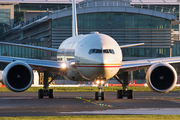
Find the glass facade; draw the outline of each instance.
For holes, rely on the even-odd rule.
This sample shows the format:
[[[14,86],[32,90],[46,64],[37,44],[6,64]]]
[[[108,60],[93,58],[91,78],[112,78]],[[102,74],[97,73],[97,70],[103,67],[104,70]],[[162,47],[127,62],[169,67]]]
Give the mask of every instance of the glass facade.
[[[159,29],[170,28],[171,21],[161,18],[145,15],[130,13],[92,13],[88,14],[84,14],[78,15],[77,20],[78,18],[78,28],[80,29],[84,28],[85,29],[99,29],[110,28],[114,29],[125,28],[155,28]],[[58,19],[52,21],[52,27],[55,28],[71,28],[72,24],[71,21],[71,15],[70,17],[66,17]]]
[[[20,11],[30,10],[37,11],[41,10],[46,11],[48,7],[49,10],[54,9],[57,7],[59,7],[59,9],[62,9],[66,7],[70,7],[72,5],[70,4],[58,4],[44,3],[22,3],[15,5],[15,9],[17,12],[20,8]]]
[[[135,7],[141,8],[150,9],[162,12],[168,13],[172,11],[173,11],[176,16],[177,16],[177,20],[179,20],[179,5],[132,5]],[[179,31],[179,25],[174,25],[173,24],[172,29],[174,29],[174,31]]]
[[[92,31],[98,31],[101,33],[107,34],[114,38],[119,44],[120,45],[136,43],[140,43],[141,42],[145,43],[145,46],[140,47],[124,48],[122,49],[124,57],[134,57],[134,59],[139,59],[138,57],[150,58],[161,57],[168,57],[170,56],[170,52],[171,32],[171,21],[166,19],[145,15],[132,13],[110,12],[101,12],[97,13],[81,14],[77,15],[78,23],[79,34],[88,34]],[[66,38],[70,37],[71,36],[71,32],[72,22],[71,16],[67,16],[69,17],[65,17],[57,19],[52,21],[52,28],[58,30],[59,28],[59,34],[56,36],[56,34],[52,34],[52,37],[55,37],[60,36],[63,32],[62,36],[67,36]],[[59,37],[60,41],[61,40],[65,39],[63,37]]]
[[[180,41],[175,41],[172,49],[172,56],[180,56]]]
[[[16,23],[20,21],[24,21],[24,11],[31,11],[36,12],[34,11],[41,12],[47,11],[48,8],[49,10],[49,11],[61,9],[63,9],[71,6],[71,4],[51,4],[47,3],[49,4],[41,3],[22,3],[14,5],[14,23]]]
[[[0,55],[3,56],[11,56],[16,57],[31,58],[42,59],[44,56],[44,52],[41,50],[39,50],[27,48],[15,46],[7,45],[0,44]],[[43,42],[41,42],[37,41],[39,42],[29,43],[25,43],[28,45],[43,46]]]
[[[0,34],[2,34],[4,29],[5,28],[10,25],[10,9],[0,9]]]
[[[6,24],[10,25],[10,9],[0,9],[0,22]]]
[[[123,56],[126,57],[150,57],[154,58],[159,57],[169,57],[170,55],[170,48],[124,48],[123,50],[122,48],[123,54]]]

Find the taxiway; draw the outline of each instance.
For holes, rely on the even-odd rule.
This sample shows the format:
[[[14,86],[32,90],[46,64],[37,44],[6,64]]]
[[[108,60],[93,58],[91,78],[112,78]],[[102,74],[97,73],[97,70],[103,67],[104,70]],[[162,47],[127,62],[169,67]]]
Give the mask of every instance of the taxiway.
[[[106,92],[104,101],[101,100],[97,101],[94,100],[94,92],[63,92],[55,93],[55,98],[53,99],[46,98],[42,99],[37,99],[37,93],[31,92],[16,93],[12,92],[0,92],[0,116],[29,116],[64,115],[84,115],[89,114],[93,115],[102,114],[180,114],[180,92],[171,92],[164,94],[157,93],[153,92],[134,92],[134,99],[116,99],[116,92]]]

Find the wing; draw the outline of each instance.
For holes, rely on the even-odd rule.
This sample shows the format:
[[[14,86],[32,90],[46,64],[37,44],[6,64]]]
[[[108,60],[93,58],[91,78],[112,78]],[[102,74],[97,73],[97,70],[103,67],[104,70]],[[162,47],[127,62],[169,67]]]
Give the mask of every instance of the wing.
[[[171,64],[174,63],[179,63],[180,61],[180,57],[170,57],[166,58],[162,58],[150,59],[144,60],[128,61],[122,61],[121,69],[120,70],[121,72],[126,71],[133,71],[138,70],[149,67],[150,66],[153,64],[160,62],[163,62]]]
[[[22,47],[35,49],[47,51],[57,53],[59,52],[58,49],[50,48],[37,46],[27,45],[22,44],[18,44],[6,42],[0,42],[0,44],[9,45]]]
[[[30,65],[34,70],[45,71],[49,71],[53,73],[59,73],[59,72],[61,68],[61,64],[64,62],[56,61],[44,60],[32,59],[22,58],[10,57],[4,56],[0,56],[0,63],[6,63],[6,64],[16,61],[22,61]]]
[[[125,45],[121,45],[120,48],[124,48],[136,46],[144,45],[144,43],[138,43],[136,44],[131,44]]]

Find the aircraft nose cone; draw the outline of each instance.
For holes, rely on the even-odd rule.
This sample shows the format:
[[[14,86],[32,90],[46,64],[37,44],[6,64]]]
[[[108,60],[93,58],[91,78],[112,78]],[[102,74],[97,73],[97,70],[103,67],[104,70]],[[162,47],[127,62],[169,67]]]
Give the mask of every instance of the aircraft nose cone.
[[[120,64],[116,63],[114,59],[113,60],[113,56],[109,55],[100,55],[95,57],[97,58],[94,60],[96,64],[93,64],[95,65],[88,68],[91,70],[92,74],[97,76],[98,77],[102,77],[108,79],[109,79],[115,75],[118,71],[120,67]]]
[[[103,54],[98,56],[97,56],[95,60],[96,62],[102,65],[107,66],[105,65],[110,65],[115,64],[114,56],[110,55]]]

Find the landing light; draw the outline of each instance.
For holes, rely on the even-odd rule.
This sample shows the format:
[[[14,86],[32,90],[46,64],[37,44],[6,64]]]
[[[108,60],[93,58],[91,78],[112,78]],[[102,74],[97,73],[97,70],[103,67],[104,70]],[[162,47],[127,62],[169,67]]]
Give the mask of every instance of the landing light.
[[[63,69],[67,67],[68,66],[64,63],[62,63],[61,65],[61,69],[62,67]]]
[[[72,62],[70,63],[72,67],[75,67],[76,63],[74,62]]]
[[[101,84],[104,84],[104,81],[102,79]]]
[[[75,65],[75,62],[71,62],[71,65]]]
[[[106,82],[103,80],[96,80],[96,84],[100,85],[101,84],[102,85]]]
[[[97,79],[96,84],[99,84],[101,82],[98,80]]]

